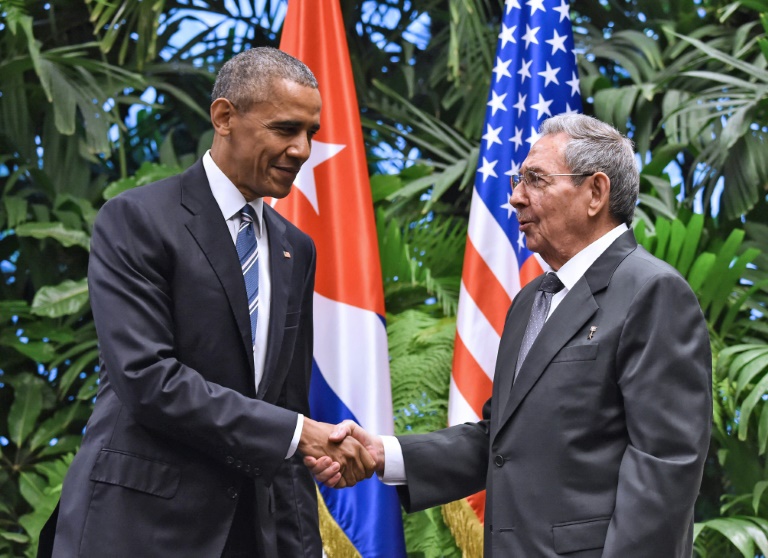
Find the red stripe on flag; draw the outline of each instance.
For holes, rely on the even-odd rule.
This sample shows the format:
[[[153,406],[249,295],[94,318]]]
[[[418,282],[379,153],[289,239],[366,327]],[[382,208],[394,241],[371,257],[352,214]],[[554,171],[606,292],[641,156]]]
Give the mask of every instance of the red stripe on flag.
[[[482,491],[468,497],[467,496],[467,500],[470,505],[477,516],[481,523],[484,523],[484,514],[486,499],[486,491],[484,490]]]
[[[534,256],[530,256],[522,265],[520,268],[520,278],[521,288],[535,278],[542,274],[543,270],[538,261]]]
[[[499,336],[502,334],[507,312],[512,301],[494,273],[479,253],[475,248],[469,236],[467,240],[463,271],[463,282],[466,290]]]
[[[455,341],[453,368],[453,378],[459,391],[478,417],[482,417],[482,409],[487,400],[492,396],[492,383],[486,374],[464,344],[459,335],[457,335]]]

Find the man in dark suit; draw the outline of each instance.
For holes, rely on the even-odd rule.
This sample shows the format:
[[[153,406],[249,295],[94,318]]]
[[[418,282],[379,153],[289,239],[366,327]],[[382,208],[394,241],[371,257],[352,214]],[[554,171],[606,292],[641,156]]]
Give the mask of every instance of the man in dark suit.
[[[486,556],[527,558],[564,556],[583,558],[691,558],[693,513],[709,443],[711,416],[711,356],[707,328],[697,300],[685,280],[671,267],[639,247],[630,229],[640,181],[631,143],[608,125],[583,115],[561,115],[544,122],[541,134],[514,180],[511,201],[530,250],[538,252],[555,274],[536,279],[520,291],[509,310],[499,349],[492,397],[484,407],[484,420],[428,434],[391,438],[369,436],[353,423],[342,423],[334,438],[350,433],[374,450],[384,481],[400,484],[401,501],[409,512],[441,504],[487,489],[484,532]],[[333,485],[341,476],[328,457],[305,460],[321,480]]]
[[[263,197],[284,198],[310,152],[311,141],[320,124],[321,101],[314,76],[302,62],[273,48],[258,48],[241,53],[223,66],[214,87],[210,112],[215,135],[210,152],[181,175],[126,192],[105,204],[95,222],[88,278],[92,307],[101,349],[99,393],[79,451],[64,482],[52,552],[56,557],[256,557],[321,556],[315,484],[300,457],[329,455],[344,466],[344,484],[353,484],[372,473],[374,461],[360,443],[327,443],[332,427],[309,420],[308,394],[312,357],[312,308],[316,250],[311,240],[262,201]],[[249,248],[241,254],[241,235]]]

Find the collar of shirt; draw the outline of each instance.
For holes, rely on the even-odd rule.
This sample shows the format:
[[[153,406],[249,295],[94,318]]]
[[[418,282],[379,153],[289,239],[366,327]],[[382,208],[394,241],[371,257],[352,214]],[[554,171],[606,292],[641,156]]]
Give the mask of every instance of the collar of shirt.
[[[557,275],[565,287],[564,291],[566,292],[570,290],[586,272],[589,268],[610,245],[622,234],[628,230],[627,224],[622,223],[583,249],[567,262],[557,271]]]
[[[554,311],[567,294],[581,278],[589,268],[612,243],[628,229],[627,225],[622,223],[583,249],[561,267],[556,273],[558,277],[564,285],[563,289],[552,297],[550,308],[547,317],[551,316]]]
[[[206,174],[208,178],[212,193],[221,211],[224,218],[228,221],[236,216],[239,224],[239,212],[245,204],[246,200],[234,184],[220,169],[213,160],[209,150],[203,155],[203,163]],[[261,238],[262,234],[263,198],[257,198],[252,201],[248,202],[255,211],[256,218],[255,225],[257,238]]]

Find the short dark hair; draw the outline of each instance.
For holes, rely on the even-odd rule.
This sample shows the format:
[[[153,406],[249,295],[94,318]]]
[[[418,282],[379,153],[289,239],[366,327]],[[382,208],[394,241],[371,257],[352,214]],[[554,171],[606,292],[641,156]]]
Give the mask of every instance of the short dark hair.
[[[271,47],[257,47],[239,53],[224,64],[217,75],[212,92],[212,101],[221,98],[226,98],[240,111],[248,111],[254,103],[262,101],[268,96],[273,82],[277,79],[286,79],[301,85],[317,89],[318,83],[312,72],[303,62],[284,52]]]

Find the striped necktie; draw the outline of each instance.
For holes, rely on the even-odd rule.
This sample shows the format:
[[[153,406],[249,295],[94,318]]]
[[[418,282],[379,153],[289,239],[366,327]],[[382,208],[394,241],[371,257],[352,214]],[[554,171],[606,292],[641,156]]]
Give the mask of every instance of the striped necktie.
[[[259,269],[258,260],[259,254],[257,241],[254,229],[254,222],[255,216],[253,208],[247,203],[240,212],[241,221],[236,242],[236,247],[244,279],[248,301],[250,318],[252,343],[255,344],[256,329],[258,318],[259,294]]]

